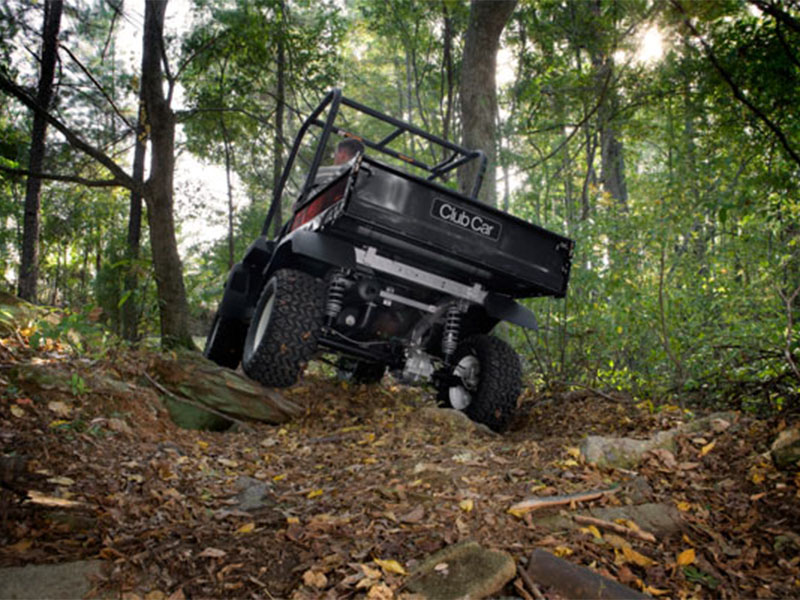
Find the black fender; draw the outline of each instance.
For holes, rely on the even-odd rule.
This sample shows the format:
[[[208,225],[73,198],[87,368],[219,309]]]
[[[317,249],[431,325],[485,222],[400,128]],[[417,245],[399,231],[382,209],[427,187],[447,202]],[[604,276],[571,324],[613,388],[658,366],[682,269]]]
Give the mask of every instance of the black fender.
[[[275,243],[262,236],[255,240],[246,251],[242,260],[234,265],[230,271],[226,281],[224,293],[218,311],[221,318],[236,320],[247,323],[250,319],[264,282],[263,273],[274,252]]]
[[[511,298],[507,296],[489,292],[484,302],[484,306],[487,314],[491,317],[499,320],[506,321],[519,326],[534,330],[538,330],[538,324],[534,313]]]
[[[355,250],[353,244],[321,233],[305,230],[298,230],[286,237],[277,247],[265,272],[266,279],[276,270],[289,267],[298,268],[321,278],[332,266],[351,269],[356,268]]]

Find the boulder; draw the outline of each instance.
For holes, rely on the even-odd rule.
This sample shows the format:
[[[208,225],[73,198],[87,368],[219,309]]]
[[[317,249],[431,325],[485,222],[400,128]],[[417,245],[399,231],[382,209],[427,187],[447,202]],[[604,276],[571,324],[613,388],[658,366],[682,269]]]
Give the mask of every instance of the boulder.
[[[465,542],[450,546],[432,555],[417,567],[411,574],[407,584],[409,590],[428,600],[454,600],[467,598],[475,600],[492,596],[500,592],[504,587],[516,575],[516,565],[513,558],[507,553],[485,549],[475,542]]]
[[[53,600],[67,600],[78,599],[86,597],[93,587],[91,577],[100,575],[102,561],[78,561],[68,563],[41,565],[30,565],[0,569],[0,598],[7,600],[39,600],[45,598]]]
[[[782,431],[771,446],[770,453],[775,464],[778,468],[787,469],[795,467],[800,459],[800,424],[797,424]]]
[[[709,429],[716,431],[724,431],[735,418],[735,413],[716,413],[705,417],[694,420],[669,430],[659,432],[649,439],[642,440],[629,438],[616,438],[600,436],[586,436],[581,445],[581,451],[587,462],[602,466],[628,469],[636,466],[647,452],[659,449],[674,451],[675,438],[680,434],[693,433]]]

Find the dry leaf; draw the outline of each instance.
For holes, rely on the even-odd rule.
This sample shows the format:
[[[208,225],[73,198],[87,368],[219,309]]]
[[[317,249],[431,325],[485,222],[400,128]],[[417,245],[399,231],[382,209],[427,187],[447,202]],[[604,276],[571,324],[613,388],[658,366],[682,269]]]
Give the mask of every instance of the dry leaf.
[[[681,501],[676,503],[676,506],[680,512],[688,512],[691,508],[691,504],[687,502],[683,501]]]
[[[648,557],[634,550],[629,545],[621,549],[626,560],[644,568],[652,566],[657,563]]]
[[[223,550],[211,547],[208,547],[201,552],[198,556],[200,557],[219,558],[225,557],[227,553]]]
[[[20,407],[15,404],[10,407],[10,410],[12,414],[12,415],[18,418],[22,418],[26,415],[25,411]]]
[[[64,476],[60,476],[58,477],[52,477],[47,479],[48,483],[50,483],[61,486],[70,486],[75,484],[74,480],[68,477]]]
[[[419,522],[423,519],[425,515],[425,511],[423,505],[419,505],[412,509],[411,511],[400,517],[400,521],[404,523],[414,524]]]
[[[567,454],[573,458],[573,459],[578,460],[580,459],[581,453],[580,449],[577,447],[568,447],[566,450]]]
[[[322,489],[311,490],[307,495],[307,499],[312,499],[320,496],[324,493]]]
[[[167,597],[165,593],[159,590],[152,590],[145,595],[144,600],[166,600]]]
[[[696,557],[694,549],[690,548],[689,549],[682,551],[678,556],[676,561],[678,566],[686,566],[690,565],[694,562]]]
[[[47,404],[49,410],[59,416],[63,417],[67,417],[71,414],[71,409],[65,402],[61,401],[52,401]]]
[[[372,560],[379,566],[387,572],[396,574],[401,575],[407,575],[407,573],[403,566],[395,560],[376,559]]]
[[[713,441],[703,446],[699,454],[700,457],[703,457],[707,455],[714,447],[717,441]]]
[[[378,583],[370,588],[366,598],[369,600],[392,600],[394,597],[392,590],[386,585],[382,583]]]
[[[250,533],[254,531],[255,527],[255,523],[253,522],[249,522],[237,528],[237,533],[244,534]]]
[[[324,589],[328,584],[328,580],[325,574],[322,573],[313,569],[310,569],[303,574],[303,583],[308,586],[318,589]]]
[[[603,537],[598,528],[594,525],[588,525],[587,527],[581,528],[581,530],[592,535],[596,539],[601,539],[602,541]]]
[[[466,512],[470,512],[472,511],[474,507],[474,503],[472,499],[465,499],[465,500],[460,501],[459,506],[462,510]]]
[[[23,553],[27,551],[33,544],[32,540],[28,539],[24,539],[14,544],[6,547],[5,550],[10,551],[14,553]]]
[[[573,552],[573,550],[566,546],[561,545],[554,548],[554,553],[557,557],[562,558],[571,555]]]
[[[665,590],[652,587],[648,586],[644,586],[642,590],[645,594],[648,594],[652,596],[660,596],[669,594],[669,590]]]

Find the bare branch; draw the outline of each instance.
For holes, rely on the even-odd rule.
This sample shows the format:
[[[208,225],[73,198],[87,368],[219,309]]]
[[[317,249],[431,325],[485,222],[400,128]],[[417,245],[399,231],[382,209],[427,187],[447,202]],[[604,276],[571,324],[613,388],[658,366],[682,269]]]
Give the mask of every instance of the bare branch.
[[[27,107],[43,116],[47,122],[62,134],[73,147],[91,157],[109,170],[118,181],[120,185],[129,189],[143,191],[142,186],[138,183],[110,157],[100,150],[81,139],[76,133],[44,108],[22,88],[0,71],[0,90],[15,97]]]
[[[66,51],[70,57],[90,80],[110,105],[115,113],[121,118],[130,129],[134,129],[134,127],[131,123],[121,112],[116,105],[114,101],[106,92],[98,81],[72,52],[69,48],[62,44],[59,44],[60,48]]]
[[[0,164],[0,171],[8,174],[35,178],[38,179],[74,183],[88,187],[95,188],[119,187],[124,185],[117,179],[95,180],[77,176],[35,172],[25,169],[10,168]]]
[[[707,58],[718,73],[730,88],[735,98],[743,104],[774,133],[789,156],[796,164],[800,167],[800,154],[792,148],[783,130],[747,98],[742,90],[733,80],[730,74],[722,66],[708,43],[690,21],[686,12],[679,0],[670,0],[675,9],[684,16],[683,23],[700,43]]]

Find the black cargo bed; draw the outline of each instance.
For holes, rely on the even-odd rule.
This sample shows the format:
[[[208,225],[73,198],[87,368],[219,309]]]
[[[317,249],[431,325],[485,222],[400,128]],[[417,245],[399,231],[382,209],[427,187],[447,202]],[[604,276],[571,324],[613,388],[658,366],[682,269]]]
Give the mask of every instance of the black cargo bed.
[[[324,231],[355,243],[373,246],[382,254],[463,282],[480,283],[493,291],[516,297],[550,296],[561,297],[565,295],[569,275],[573,242],[569,239],[473,200],[443,186],[402,172],[365,157],[343,210],[335,220],[326,222]]]

